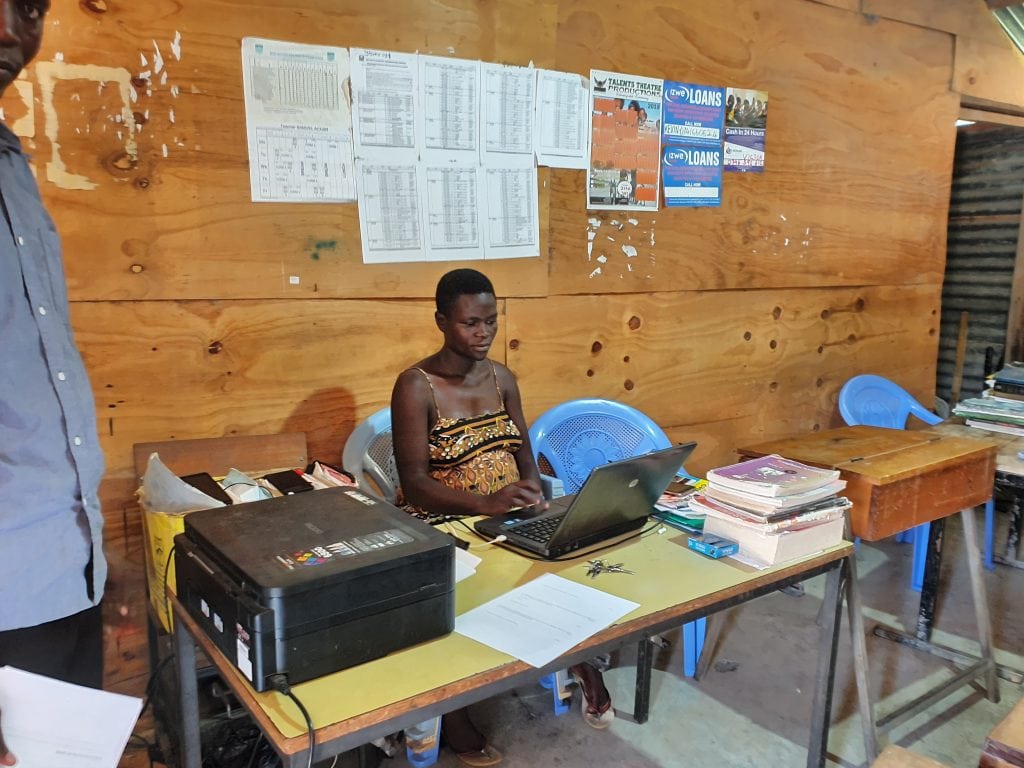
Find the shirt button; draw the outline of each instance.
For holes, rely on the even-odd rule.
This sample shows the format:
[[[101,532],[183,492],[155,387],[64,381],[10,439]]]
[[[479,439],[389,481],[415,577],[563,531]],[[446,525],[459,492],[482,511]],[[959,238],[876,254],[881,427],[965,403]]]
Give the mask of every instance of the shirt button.
[[[62,371],[57,373],[57,377],[60,381],[64,381],[66,380],[66,376],[64,372]]]
[[[46,307],[40,306],[38,309],[39,314],[45,316],[47,313]]]
[[[20,246],[23,246],[25,243],[25,239],[21,236],[17,236],[17,241]]]
[[[80,446],[82,444],[82,440],[80,437],[76,436],[73,438],[73,442],[76,446]]]

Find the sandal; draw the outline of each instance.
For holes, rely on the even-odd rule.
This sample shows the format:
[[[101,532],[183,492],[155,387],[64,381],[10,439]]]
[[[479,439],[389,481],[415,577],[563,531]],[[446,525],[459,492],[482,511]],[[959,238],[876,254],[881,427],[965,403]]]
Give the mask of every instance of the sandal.
[[[473,768],[485,768],[499,764],[503,759],[502,753],[490,745],[485,745],[482,750],[460,753],[455,754],[462,763]]]
[[[604,703],[599,706],[595,704],[593,692],[588,690],[585,675],[578,672],[576,667],[572,667],[569,671],[583,693],[583,701],[581,705],[581,711],[583,719],[590,727],[601,730],[609,727],[614,719],[615,715],[610,696],[608,691],[596,670],[594,672],[601,684],[601,692]]]

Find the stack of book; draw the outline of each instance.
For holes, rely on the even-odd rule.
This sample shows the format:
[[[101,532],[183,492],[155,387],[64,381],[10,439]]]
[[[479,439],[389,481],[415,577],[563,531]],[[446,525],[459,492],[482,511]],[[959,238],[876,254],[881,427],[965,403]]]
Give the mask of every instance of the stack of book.
[[[953,414],[964,418],[967,425],[975,428],[1014,435],[1024,436],[1024,364],[1012,363],[993,375],[987,382],[989,388],[983,394],[981,398],[971,398],[960,402],[953,409]]]
[[[740,556],[761,565],[770,565],[806,556],[841,543],[844,530],[844,513],[851,505],[848,499],[835,495],[845,488],[846,482],[840,479],[838,470],[815,468],[774,454],[711,470],[707,474],[708,486],[690,501],[690,507],[705,513],[704,532],[734,540],[738,543]]]

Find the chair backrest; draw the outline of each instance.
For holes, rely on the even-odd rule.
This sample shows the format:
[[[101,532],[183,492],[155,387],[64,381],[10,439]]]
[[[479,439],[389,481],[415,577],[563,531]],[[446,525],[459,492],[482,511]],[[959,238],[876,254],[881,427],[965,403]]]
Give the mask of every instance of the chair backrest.
[[[904,429],[911,413],[929,425],[940,423],[942,419],[929,411],[900,386],[881,376],[866,374],[853,377],[842,388],[839,395],[839,404],[840,412],[847,425],[865,425],[900,429]]]
[[[533,452],[543,471],[545,462],[564,485],[565,494],[577,492],[594,467],[613,461],[645,454],[653,450],[670,447],[671,443],[664,431],[645,414],[627,405],[609,400],[588,398],[568,401],[555,406],[536,419],[529,431]]]
[[[390,408],[386,407],[372,414],[356,427],[346,442],[342,453],[342,465],[344,469],[353,474],[363,486],[368,477],[379,491],[382,497],[391,503],[395,503],[399,481],[393,451]]]

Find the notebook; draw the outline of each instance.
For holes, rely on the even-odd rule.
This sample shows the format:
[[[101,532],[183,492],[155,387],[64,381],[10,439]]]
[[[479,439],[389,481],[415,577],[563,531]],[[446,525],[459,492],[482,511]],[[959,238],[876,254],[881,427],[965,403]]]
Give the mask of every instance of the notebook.
[[[658,499],[696,446],[695,441],[595,467],[577,494],[551,500],[549,509],[540,515],[525,518],[521,511],[502,516],[484,518],[473,524],[477,532],[491,540],[502,534],[508,538],[504,545],[549,559],[598,544],[641,527]]]

